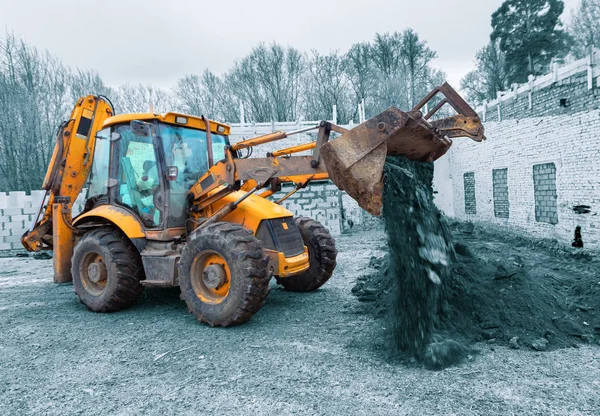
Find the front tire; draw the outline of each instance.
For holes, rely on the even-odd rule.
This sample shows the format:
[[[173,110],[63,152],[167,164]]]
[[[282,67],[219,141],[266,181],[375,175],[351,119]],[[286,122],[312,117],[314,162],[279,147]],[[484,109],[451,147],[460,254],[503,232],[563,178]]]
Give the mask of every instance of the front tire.
[[[143,287],[140,282],[144,277],[142,262],[137,250],[125,235],[119,230],[107,227],[93,230],[85,234],[76,245],[74,251],[71,270],[75,292],[79,299],[89,309],[96,312],[109,312],[118,311],[129,307],[135,303],[143,291]]]
[[[213,326],[231,326],[246,322],[262,307],[269,291],[268,285],[272,274],[268,269],[268,259],[261,243],[255,237],[251,231],[237,224],[219,222],[207,226],[198,232],[198,235],[185,246],[179,264],[179,282],[182,298],[186,303],[189,311],[195,315],[198,320]]]
[[[335,241],[327,229],[320,223],[312,218],[302,217],[295,218],[295,220],[304,242],[308,249],[310,266],[304,273],[298,275],[282,278],[278,278],[277,282],[287,290],[298,292],[308,292],[316,290],[324,284],[331,276],[336,266],[336,261],[337,251],[335,247]]]

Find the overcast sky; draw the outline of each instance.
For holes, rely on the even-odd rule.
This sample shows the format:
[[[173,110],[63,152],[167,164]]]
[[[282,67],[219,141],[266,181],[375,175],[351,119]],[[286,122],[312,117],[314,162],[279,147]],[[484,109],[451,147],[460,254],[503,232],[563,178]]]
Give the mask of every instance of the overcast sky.
[[[280,0],[215,1],[191,0],[120,0],[116,1],[40,0],[0,0],[0,25],[41,49],[47,49],[59,57],[69,66],[96,69],[110,86],[140,82],[168,88],[182,75],[202,72],[206,67],[219,74],[226,71],[234,61],[247,53],[260,42],[275,42],[296,47],[303,51],[314,49],[323,52],[336,49],[345,52],[353,43],[372,40],[376,32],[401,31],[411,26],[439,54],[434,65],[448,74],[449,81],[457,87],[461,77],[472,68],[475,52],[487,43],[491,29],[490,16],[503,0],[347,0],[343,1],[311,0],[288,1]],[[580,0],[565,0],[567,18]]]

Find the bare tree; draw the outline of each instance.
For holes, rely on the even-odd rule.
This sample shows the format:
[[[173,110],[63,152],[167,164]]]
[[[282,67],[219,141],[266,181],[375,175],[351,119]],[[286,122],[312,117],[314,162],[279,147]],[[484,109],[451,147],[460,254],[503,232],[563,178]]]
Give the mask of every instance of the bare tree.
[[[249,121],[268,121],[272,120],[272,111],[269,99],[260,82],[257,75],[257,71],[252,64],[250,57],[247,56],[240,61],[235,63],[231,71],[227,74],[226,81],[227,86],[245,107],[245,118]]]
[[[126,84],[121,86],[113,93],[114,97],[113,103],[118,111],[124,113],[147,113],[151,112],[158,113],[164,113],[175,109],[175,100],[173,95],[168,91],[148,85],[138,84],[134,85]]]
[[[227,85],[235,96],[239,98],[248,110],[248,119],[255,121],[285,121],[297,119],[300,102],[301,81],[305,68],[304,60],[299,50],[289,47],[285,49],[276,43],[269,46],[262,44],[252,50],[250,54],[234,64],[233,68],[227,76]]]
[[[436,58],[437,54],[428,47],[425,41],[420,39],[418,35],[414,30],[409,28],[402,33],[400,45],[400,55],[402,63],[407,79],[409,95],[408,101],[411,108],[416,104],[419,99],[416,94],[422,95],[428,83],[429,71],[429,65],[432,60]]]
[[[104,95],[110,98],[114,93],[112,89],[105,85],[99,74],[93,70],[85,70],[77,69],[77,71],[70,76],[69,82],[71,93],[71,97],[74,103],[79,97],[90,95],[88,94]]]
[[[0,41],[0,190],[24,190],[39,189],[53,149],[55,128],[59,120],[64,117],[69,108],[65,104],[69,95],[68,81],[69,75],[68,70],[58,60],[47,53],[41,53],[13,35],[8,33]]]
[[[476,53],[476,69],[467,74],[461,81],[461,89],[465,91],[469,100],[476,104],[480,104],[486,99],[495,99],[497,91],[502,91],[507,88],[508,76],[505,63],[505,55],[500,49],[497,41],[492,41]]]
[[[460,81],[460,87],[466,96],[467,101],[479,105],[485,100],[489,98],[486,85],[487,81],[484,74],[477,69],[475,69],[468,72]]]
[[[365,98],[373,114],[393,105],[404,109],[413,107],[427,88],[434,73],[431,68],[431,62],[437,56],[418,35],[414,30],[408,29],[401,33],[396,32],[381,34],[377,33],[372,44],[355,44],[346,56],[350,63],[348,70],[359,99]]]
[[[171,91],[144,84],[126,84],[116,88],[109,88],[96,71],[78,69],[73,71],[47,52],[41,52],[9,33],[0,39],[0,190],[24,190],[39,189],[55,144],[56,127],[67,118],[76,99],[91,93],[106,95],[113,101],[117,112],[142,113],[152,111],[156,113],[177,110],[232,122],[239,121],[239,104],[243,102],[248,121],[291,121],[303,117],[315,119],[330,118],[333,106],[337,107],[338,121],[344,123],[356,116],[357,103],[365,100],[371,115],[393,104],[405,109],[427,85],[444,75],[431,68],[430,62],[435,55],[412,29],[403,33],[377,34],[373,42],[355,44],[345,56],[336,51],[326,54],[312,52],[308,58],[295,48],[261,44],[235,64],[223,78],[207,70],[200,75],[189,75],[180,79]]]
[[[371,45],[368,43],[353,44],[345,58],[347,62],[345,66],[346,71],[355,94],[355,106],[364,100],[365,104],[365,112],[370,114],[374,102],[375,94],[377,87],[376,71],[374,61],[372,55]]]
[[[208,70],[203,73],[202,77],[195,75],[189,75],[179,79],[175,92],[176,97],[185,112],[192,114],[215,114],[219,112],[217,104],[218,86],[218,78]]]
[[[305,115],[309,120],[331,119],[334,104],[337,110],[337,122],[347,123],[355,114],[354,104],[350,82],[346,69],[347,61],[335,51],[323,56],[313,49],[311,56],[307,59],[308,73],[306,79],[304,103],[305,107]]]
[[[402,37],[400,33],[396,32],[392,34],[376,34],[371,50],[373,60],[378,71],[378,75],[379,87],[376,92],[377,105],[375,109],[378,112],[392,105],[405,109],[408,105],[408,95],[406,87],[406,75],[403,70],[403,66],[401,52]]]
[[[580,59],[587,56],[590,47],[600,48],[600,0],[581,0],[579,8],[573,11],[572,21],[568,28],[569,32],[574,39],[574,43],[571,52],[576,58]]]
[[[177,101],[184,112],[196,115],[205,115],[215,119],[224,120],[230,122],[239,122],[238,107],[224,81],[209,70],[205,70],[201,76],[195,75],[188,75],[178,80],[178,84],[174,91]]]

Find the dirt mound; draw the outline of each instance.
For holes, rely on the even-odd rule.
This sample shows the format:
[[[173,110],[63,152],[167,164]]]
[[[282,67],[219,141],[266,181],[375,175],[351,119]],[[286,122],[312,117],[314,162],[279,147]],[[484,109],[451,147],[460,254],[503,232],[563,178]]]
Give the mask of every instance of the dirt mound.
[[[547,274],[541,275],[526,265],[518,255],[492,260],[479,258],[470,253],[458,256],[452,267],[452,277],[449,282],[447,296],[441,316],[443,328],[461,333],[474,341],[495,339],[507,342],[517,337],[517,345],[531,346],[534,341],[541,338],[546,338],[551,346],[558,347],[571,346],[577,341],[589,341],[588,336],[593,335],[595,324],[600,322],[596,311],[588,306],[587,296],[568,296],[569,291],[575,288],[573,280]],[[585,303],[587,317],[577,311],[568,305]],[[591,278],[579,277],[588,281],[585,286],[598,283]]]
[[[556,247],[547,242],[535,242],[526,238],[486,231],[469,223],[448,225],[433,203],[431,187],[432,168],[430,164],[422,164],[395,157],[387,162],[383,216],[386,221],[389,255],[382,259],[372,259],[373,273],[359,279],[353,291],[361,300],[370,301],[367,309],[379,313],[389,324],[397,348],[423,361],[428,368],[439,369],[457,362],[470,352],[469,343],[485,340],[506,344],[514,348],[534,348],[539,350],[576,345],[582,342],[594,342],[600,335],[600,276],[593,256]]]
[[[464,232],[465,226],[458,224],[453,233],[457,257],[453,264],[444,319],[445,326],[454,326],[474,340],[495,338],[502,341],[509,341],[517,336],[519,344],[530,348],[535,341],[545,337],[549,342],[549,348],[571,346],[581,342],[593,342],[600,333],[600,277],[597,259],[588,252],[524,238],[516,243],[511,233],[485,230],[477,227],[474,232]],[[459,250],[457,246],[465,246],[467,251]],[[465,324],[456,323],[466,319]],[[483,241],[488,242],[485,246],[481,247]]]

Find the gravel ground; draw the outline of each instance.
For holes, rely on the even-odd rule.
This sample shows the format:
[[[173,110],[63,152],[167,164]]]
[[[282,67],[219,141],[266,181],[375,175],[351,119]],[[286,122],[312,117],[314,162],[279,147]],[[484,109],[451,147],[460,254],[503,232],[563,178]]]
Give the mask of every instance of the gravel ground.
[[[541,352],[482,344],[476,346],[481,352],[464,364],[438,372],[428,371],[417,365],[403,365],[389,358],[381,324],[372,315],[361,313],[362,309],[350,290],[372,256],[382,255],[384,233],[353,233],[338,238],[338,267],[330,282],[312,294],[287,293],[273,284],[267,303],[249,323],[235,328],[210,328],[195,321],[178,297],[178,289],[147,290],[141,301],[130,310],[112,314],[93,314],[76,300],[72,285],[53,285],[51,261],[22,258],[0,259],[0,415],[27,414],[200,414],[384,414],[598,414],[600,407],[600,349],[592,345]]]

